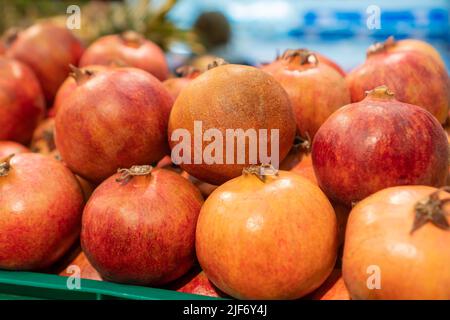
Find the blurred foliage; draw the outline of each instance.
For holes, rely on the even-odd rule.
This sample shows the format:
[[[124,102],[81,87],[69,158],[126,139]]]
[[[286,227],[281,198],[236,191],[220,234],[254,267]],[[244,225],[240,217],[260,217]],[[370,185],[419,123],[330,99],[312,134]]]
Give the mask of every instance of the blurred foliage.
[[[109,1],[65,0],[20,0],[6,1],[0,0],[0,7],[3,17],[0,21],[0,34],[13,27],[24,28],[40,20],[50,20],[64,27],[68,16],[66,12],[68,5],[78,5],[81,9],[81,29],[73,30],[87,45],[99,37],[108,34],[118,33],[128,30],[135,30],[156,43],[166,50],[173,43],[183,43],[189,46],[194,53],[203,53],[205,48],[195,31],[180,29],[166,17],[178,0],[166,0],[160,1],[142,0]]]

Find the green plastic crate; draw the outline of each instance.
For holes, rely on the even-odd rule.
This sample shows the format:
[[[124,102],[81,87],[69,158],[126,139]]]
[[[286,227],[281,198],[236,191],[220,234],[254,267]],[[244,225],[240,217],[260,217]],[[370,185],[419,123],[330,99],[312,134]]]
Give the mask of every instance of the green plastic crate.
[[[148,300],[207,300],[215,298],[183,293],[169,290],[139,286],[125,285],[107,282],[82,279],[80,281],[80,289],[68,289],[67,284],[67,277],[50,274],[0,270],[0,300],[10,299],[11,300],[23,299],[32,300],[81,300],[115,300],[119,299]]]

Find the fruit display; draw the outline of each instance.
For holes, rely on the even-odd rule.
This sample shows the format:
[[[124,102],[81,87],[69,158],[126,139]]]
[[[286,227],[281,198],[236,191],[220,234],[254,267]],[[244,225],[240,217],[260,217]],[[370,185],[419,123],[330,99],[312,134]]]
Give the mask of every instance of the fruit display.
[[[450,82],[444,57],[429,43],[417,39],[387,40],[368,47],[365,62],[351,70],[344,69],[315,46],[310,49],[288,49],[267,65],[226,55],[227,62],[205,47],[186,56],[181,45],[152,35],[140,28],[124,32],[125,27],[85,40],[82,29],[74,32],[52,20],[19,23],[28,28],[5,34],[0,42],[0,299],[17,286],[27,298],[25,286],[34,286],[35,282],[5,282],[5,277],[42,277],[42,287],[53,291],[44,298],[62,294],[66,298],[121,299],[134,291],[136,299],[170,297],[177,299],[309,300],[450,300]],[[168,14],[164,6],[155,21]],[[71,281],[80,282],[81,288],[71,288]],[[192,33],[182,35],[195,41]],[[32,297],[40,291],[34,288]]]

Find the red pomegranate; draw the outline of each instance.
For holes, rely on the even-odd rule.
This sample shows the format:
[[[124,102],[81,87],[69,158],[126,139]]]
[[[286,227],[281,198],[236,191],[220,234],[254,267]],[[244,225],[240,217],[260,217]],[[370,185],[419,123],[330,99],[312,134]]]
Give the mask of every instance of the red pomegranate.
[[[222,292],[211,283],[204,272],[195,269],[189,273],[173,283],[169,288],[180,292],[199,295],[213,297],[227,297],[227,295]]]
[[[13,154],[18,155],[16,154],[31,152],[28,148],[16,142],[12,141],[8,141],[4,140],[5,141],[0,141],[0,159],[3,159]]]
[[[288,55],[284,55],[280,60],[281,64],[272,74],[280,83],[289,95],[296,119],[298,131],[303,138],[309,137],[312,139],[319,128],[330,115],[339,108],[350,103],[350,93],[344,78],[340,74],[327,64],[319,62],[318,58],[314,53],[304,50],[297,50]]]
[[[124,283],[155,286],[165,284],[178,278],[187,272],[193,265],[195,258],[195,231],[198,215],[203,202],[201,194],[188,180],[169,170],[157,169],[151,170],[151,166],[135,166],[130,169],[125,169],[104,181],[94,192],[86,206],[83,215],[81,238],[82,248],[90,262],[105,280]]]
[[[42,121],[41,121],[33,133],[32,141],[31,142],[30,147],[33,152],[35,152],[46,155],[54,155],[54,151],[56,150],[56,147],[54,139],[54,134],[55,122],[54,118],[48,118]]]
[[[318,187],[299,175],[285,171],[277,171],[263,166],[246,168],[243,175],[231,180],[220,186],[208,197],[201,210],[196,231],[196,251],[199,262],[206,275],[219,289],[235,298],[244,299],[295,299],[305,296],[320,286],[330,274],[335,264],[338,243],[336,218],[330,202]]]
[[[277,56],[274,62],[266,64],[260,66],[261,69],[272,74],[280,68],[283,68],[285,63],[283,62],[293,56],[297,56],[300,53],[312,52],[317,58],[320,64],[325,64],[337,71],[341,76],[345,77],[346,74],[340,66],[335,62],[321,54],[317,52],[308,50],[309,49],[287,49],[281,56]]]
[[[80,58],[83,52],[83,47],[80,41],[71,33],[69,29],[57,26],[50,23],[41,23],[32,26],[24,31],[18,33],[9,45],[7,52],[8,56],[19,60],[27,64],[34,71],[42,86],[47,102],[51,103],[60,85],[66,78],[70,72],[69,65],[77,65]]]
[[[84,202],[80,188],[74,176],[67,168],[57,161],[48,157],[31,153],[23,153],[0,161],[0,268],[12,270],[39,270],[50,266],[60,258],[71,246],[79,236],[81,219]]]
[[[109,68],[108,66],[96,65],[81,68],[77,68],[72,66],[72,71],[66,79],[59,88],[56,94],[53,104],[52,108],[49,110],[48,115],[50,117],[55,117],[58,110],[67,98],[77,87],[77,82],[82,82],[84,77],[85,78],[91,77],[93,73],[97,73],[105,70]]]
[[[390,49],[390,46],[378,46],[374,45],[368,52],[366,62],[353,70],[348,74],[346,79],[351,92],[352,102],[357,102],[364,99],[366,91],[370,90],[378,86],[386,85],[395,92],[397,99],[402,102],[419,106],[424,108],[434,115],[439,122],[443,125],[448,116],[450,101],[450,81],[445,67],[428,53],[426,53],[422,50],[414,50]]]
[[[133,68],[117,68],[93,74],[81,80],[72,95],[68,97],[58,111],[55,122],[56,146],[65,162],[73,172],[93,182],[101,182],[115,172],[119,167],[129,167],[136,163],[141,165],[158,161],[168,152],[167,135],[167,122],[173,101],[170,95],[156,78],[144,71]]]
[[[196,78],[201,73],[200,70],[190,66],[184,66],[177,69],[177,73],[181,76],[175,78],[171,78],[164,81],[163,84],[165,87],[175,100],[178,96],[182,89],[190,83],[192,79]]]
[[[0,58],[0,140],[12,140],[24,144],[28,143],[37,124],[43,118],[45,111],[45,103],[42,91],[38,81],[33,73],[27,66],[16,60],[3,57]]]
[[[335,112],[318,131],[313,142],[312,155],[314,170],[320,186],[330,198],[347,205],[359,201],[377,191],[391,186],[402,185],[420,185],[441,186],[445,184],[448,171],[448,142],[443,128],[429,112],[420,107],[400,102],[395,99],[393,93],[383,85],[371,91],[363,101],[346,106]]]
[[[108,35],[100,38],[93,43],[87,48],[80,61],[80,66],[83,67],[91,65],[108,65],[119,62],[131,67],[142,69],[150,73],[162,81],[168,78],[169,72],[164,53],[156,44],[146,39],[141,35],[132,31],[128,31],[118,35]]]
[[[228,64],[222,65],[218,61],[214,67],[191,81],[182,91],[175,102],[169,120],[169,142],[172,149],[172,159],[179,158],[181,168],[196,178],[215,186],[240,175],[244,167],[253,164],[266,162],[260,151],[264,148],[268,157],[278,156],[280,163],[289,151],[295,136],[295,120],[289,99],[285,91],[277,81],[270,75],[254,67]],[[278,139],[274,140],[278,146],[273,155],[271,141],[274,133],[278,133]],[[209,135],[214,133],[214,137],[205,138],[207,131]],[[252,135],[254,139],[246,139],[246,134]],[[187,145],[190,151],[182,147]]]

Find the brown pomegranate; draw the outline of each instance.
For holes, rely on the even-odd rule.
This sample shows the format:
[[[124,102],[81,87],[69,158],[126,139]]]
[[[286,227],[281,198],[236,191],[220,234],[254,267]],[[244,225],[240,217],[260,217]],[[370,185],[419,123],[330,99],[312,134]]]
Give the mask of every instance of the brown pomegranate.
[[[80,41],[71,33],[69,29],[57,26],[50,23],[41,23],[32,26],[16,35],[9,45],[7,52],[7,56],[17,59],[27,64],[34,71],[42,86],[47,102],[51,103],[59,87],[66,78],[70,72],[69,65],[77,65],[84,49]]]
[[[318,187],[299,175],[285,171],[279,171],[262,166],[245,169],[243,175],[227,182],[216,189],[205,202],[201,210],[196,230],[196,247],[199,263],[209,279],[222,291],[236,298],[243,299],[296,299],[304,296],[316,289],[324,282],[331,272],[336,261],[337,241],[337,231],[336,218],[330,202]]]
[[[105,280],[124,283],[146,285],[163,285],[180,277],[192,267],[195,259],[195,231],[198,215],[203,202],[200,192],[186,179],[171,171],[163,169],[151,170],[151,166],[136,166],[129,169],[124,169],[103,182],[94,192],[86,206],[83,215],[81,238],[82,248],[90,262]]]
[[[395,99],[393,92],[383,85],[371,91],[363,101],[345,106],[337,111],[321,126],[314,139],[312,149],[312,157],[315,174],[322,190],[332,199],[348,206],[386,187],[401,185],[417,185],[444,186],[449,166],[448,159],[449,151],[447,138],[442,127],[430,113],[421,107],[400,102]]]
[[[79,236],[81,218],[84,202],[80,188],[73,174],[64,166],[56,160],[41,155],[30,153],[23,153],[0,161],[0,268],[12,270],[39,270],[49,267],[61,257],[72,245]]]
[[[363,100],[366,92],[378,86],[386,85],[395,92],[397,99],[402,102],[419,106],[424,108],[434,115],[439,122],[443,124],[448,116],[450,101],[450,81],[445,67],[429,54],[422,51],[424,50],[391,50],[389,46],[381,46],[373,46],[368,52],[367,58],[365,63],[351,71],[346,77],[347,83],[350,89],[352,102],[357,102]]]
[[[192,79],[196,78],[201,72],[197,69],[193,67],[189,66],[184,66],[177,69],[177,73],[181,76],[175,78],[171,78],[164,81],[163,84],[165,87],[175,100],[178,96],[182,89],[190,83]]]
[[[45,103],[42,91],[38,81],[31,69],[22,63],[16,60],[3,57],[0,58],[0,140],[12,140],[24,144],[28,143],[37,124],[43,118],[45,110]]]
[[[8,141],[4,140],[5,141],[0,141],[0,159],[3,159],[13,154],[18,155],[16,154],[31,152],[28,148],[16,142],[12,141]]]
[[[108,65],[119,62],[131,67],[142,69],[152,74],[161,81],[167,79],[169,72],[164,53],[156,44],[146,39],[141,35],[132,31],[128,31],[118,35],[108,35],[100,38],[90,45],[84,53],[80,61],[80,67],[92,65]]]
[[[271,76],[259,69],[247,66],[230,64],[216,66],[191,81],[182,91],[175,102],[169,120],[169,142],[172,149],[172,159],[179,158],[179,165],[191,175],[208,183],[218,185],[241,174],[243,168],[249,164],[265,162],[255,151],[264,148],[271,161],[277,156],[281,162],[289,151],[295,136],[295,120],[288,96],[279,83]],[[205,143],[201,141],[207,131],[214,134],[214,143]],[[278,131],[278,148],[272,155],[272,135]],[[245,139],[245,135],[253,133],[254,139]],[[259,138],[265,129],[266,139]],[[191,150],[179,149],[186,144]],[[216,147],[220,140],[224,141],[220,146]],[[186,132],[188,141],[183,140]],[[197,144],[199,138],[201,145]],[[178,134],[182,134],[182,140]]]
[[[129,167],[135,163],[140,164],[152,163],[160,160],[168,152],[167,135],[167,123],[173,100],[169,94],[158,80],[147,72],[133,68],[117,68],[93,74],[85,79],[81,80],[72,95],[68,97],[58,111],[55,122],[56,146],[65,162],[73,172],[93,182],[100,182],[114,173],[121,167]]]
[[[450,219],[448,218],[450,194],[428,186],[402,186],[384,189],[359,202],[352,210],[348,221],[343,262],[343,276],[347,287],[353,299],[380,299],[384,300],[401,299],[441,299],[446,300],[450,299],[450,250]]]

